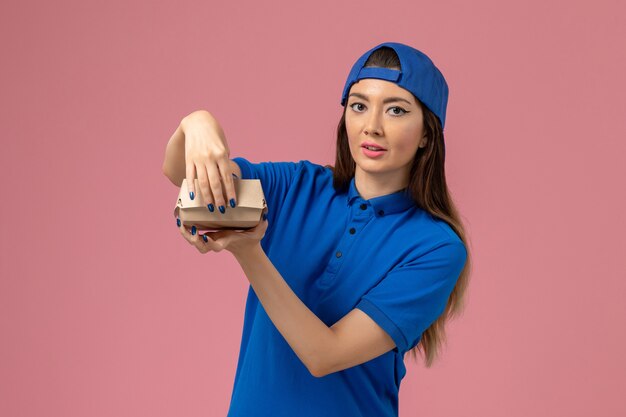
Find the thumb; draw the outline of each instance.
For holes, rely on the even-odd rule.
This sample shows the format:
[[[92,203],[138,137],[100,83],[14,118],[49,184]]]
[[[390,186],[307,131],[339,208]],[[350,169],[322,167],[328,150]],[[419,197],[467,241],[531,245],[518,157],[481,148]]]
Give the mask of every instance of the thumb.
[[[222,230],[214,232],[211,232],[210,236],[217,241],[225,238],[231,235],[233,232],[229,230]]]

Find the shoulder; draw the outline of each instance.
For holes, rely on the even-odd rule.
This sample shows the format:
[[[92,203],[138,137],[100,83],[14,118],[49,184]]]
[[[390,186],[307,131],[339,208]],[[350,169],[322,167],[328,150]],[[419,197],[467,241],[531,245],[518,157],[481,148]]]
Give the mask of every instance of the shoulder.
[[[401,256],[402,261],[400,263],[420,258],[434,251],[441,254],[448,251],[459,252],[466,252],[465,244],[458,234],[443,220],[416,206],[415,208],[408,211],[402,223],[402,227],[398,227],[394,233],[397,240],[402,242],[403,250]]]
[[[448,241],[451,243],[458,243],[463,244],[462,240],[447,222],[427,212],[428,220],[434,228],[440,232],[440,241]]]
[[[333,178],[333,173],[330,167],[316,163],[306,159],[302,159],[294,163],[297,167],[297,179],[301,186],[308,184],[316,188],[327,188],[329,184],[332,184]]]
[[[303,171],[314,174],[323,175],[332,175],[332,170],[327,166],[316,163],[309,160],[301,160],[297,162],[301,167]]]

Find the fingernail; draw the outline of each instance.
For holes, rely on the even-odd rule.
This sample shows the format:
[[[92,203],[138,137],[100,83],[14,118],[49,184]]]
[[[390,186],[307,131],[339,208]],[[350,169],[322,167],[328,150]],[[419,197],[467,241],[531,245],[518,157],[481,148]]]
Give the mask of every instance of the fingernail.
[[[226,213],[225,212],[225,207],[223,206],[219,206],[219,209],[222,214]]]
[[[214,205],[212,204],[208,204],[208,207],[209,211],[213,212],[214,210]]]
[[[194,235],[196,234],[196,227],[194,226],[193,225],[191,231],[193,236]]]
[[[175,219],[177,220],[177,226],[180,227],[181,225],[180,219],[179,218]]]
[[[266,213],[263,213],[262,217],[264,221],[265,220],[267,219]]]
[[[232,197],[230,200],[230,204],[232,208],[233,207],[234,209],[235,205],[235,201]]]
[[[194,200],[194,193],[193,191],[189,193],[191,201],[192,200]]]
[[[206,235],[203,235],[202,237],[204,241],[204,242],[208,242],[208,239]]]

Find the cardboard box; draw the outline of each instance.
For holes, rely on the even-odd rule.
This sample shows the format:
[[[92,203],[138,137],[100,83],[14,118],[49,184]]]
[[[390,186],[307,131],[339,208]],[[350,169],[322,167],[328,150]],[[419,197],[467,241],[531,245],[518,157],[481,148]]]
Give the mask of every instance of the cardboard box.
[[[266,206],[266,202],[260,180],[256,179],[243,179],[233,178],[236,197],[236,207],[232,208],[228,202],[223,215],[216,206],[214,212],[210,212],[199,185],[198,179],[194,179],[195,193],[194,201],[190,199],[186,179],[183,180],[179,193],[173,215],[180,218],[182,224],[189,228],[194,224],[198,230],[208,231],[213,230],[234,229],[243,230],[252,228],[260,223],[262,214]]]

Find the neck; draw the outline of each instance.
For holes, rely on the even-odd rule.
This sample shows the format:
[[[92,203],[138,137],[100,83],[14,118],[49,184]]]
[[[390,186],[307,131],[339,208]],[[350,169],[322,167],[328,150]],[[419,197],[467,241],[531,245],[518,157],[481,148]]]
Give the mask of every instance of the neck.
[[[355,171],[355,186],[362,198],[368,200],[373,198],[390,194],[399,191],[408,186],[408,170],[379,173],[363,171],[357,164]]]

